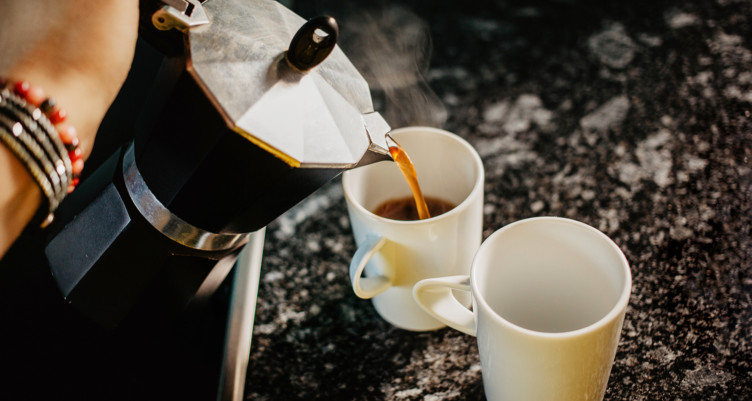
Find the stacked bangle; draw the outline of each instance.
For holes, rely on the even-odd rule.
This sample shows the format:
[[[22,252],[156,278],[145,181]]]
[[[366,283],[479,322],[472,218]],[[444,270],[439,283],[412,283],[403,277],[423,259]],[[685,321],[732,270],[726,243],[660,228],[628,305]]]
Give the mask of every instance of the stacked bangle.
[[[45,216],[41,224],[43,228],[53,221],[55,210],[66,195],[72,191],[78,183],[79,176],[83,168],[83,160],[75,129],[70,124],[65,124],[66,114],[64,110],[56,107],[53,99],[45,98],[43,90],[31,86],[25,81],[15,83],[11,88],[6,86],[4,81],[0,79],[0,135],[0,140],[24,165],[40,188],[46,201]]]

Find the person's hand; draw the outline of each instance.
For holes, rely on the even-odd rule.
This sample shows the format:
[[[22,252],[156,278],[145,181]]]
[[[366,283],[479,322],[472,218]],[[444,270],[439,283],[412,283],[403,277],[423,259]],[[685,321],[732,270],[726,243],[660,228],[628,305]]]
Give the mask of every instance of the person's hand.
[[[47,95],[54,98],[59,106],[68,112],[68,122],[76,127],[84,154],[88,156],[98,126],[122,85],[130,68],[134,53],[138,26],[138,0],[47,0],[9,1],[5,0],[0,18],[0,47],[2,54],[0,58],[0,76],[12,81],[26,80],[33,86],[42,88]]]
[[[46,96],[54,98],[59,107],[67,111],[67,122],[76,128],[84,158],[88,157],[99,125],[125,80],[132,62],[137,37],[139,6],[138,0],[0,0],[0,76],[11,82],[24,81],[45,91]],[[30,220],[40,204],[41,192],[21,163],[0,142],[0,258]]]

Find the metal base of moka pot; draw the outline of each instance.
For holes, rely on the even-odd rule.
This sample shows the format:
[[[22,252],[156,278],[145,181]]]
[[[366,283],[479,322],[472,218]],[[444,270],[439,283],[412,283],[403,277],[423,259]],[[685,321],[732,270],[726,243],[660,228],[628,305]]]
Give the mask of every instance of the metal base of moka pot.
[[[135,164],[133,146],[131,145],[109,162],[117,161],[110,180],[93,199],[52,237],[45,250],[51,271],[64,297],[76,308],[93,320],[106,327],[116,327],[126,318],[134,307],[152,297],[147,314],[163,314],[167,316],[181,312],[191,304],[197,305],[208,298],[223,281],[232,267],[239,252],[248,239],[248,234],[222,234],[209,232],[194,226],[171,213],[154,195],[149,189]],[[105,175],[108,166],[104,166],[98,174]]]
[[[113,333],[114,338],[125,337],[136,343],[152,341],[142,339],[154,335],[156,344],[183,338],[169,333],[184,331],[204,331],[208,328],[195,326],[206,320],[206,313],[219,313],[210,331],[223,333],[221,340],[215,334],[209,335],[216,353],[222,351],[220,364],[202,368],[211,375],[192,385],[205,394],[207,387],[216,387],[218,400],[242,400],[248,362],[264,240],[264,228],[248,234],[221,234],[208,232],[191,225],[173,214],[160,203],[149,190],[136,167],[133,147],[130,143],[124,150],[117,152],[88,179],[79,196],[86,206],[75,214],[71,214],[71,204],[62,210],[62,219],[67,222],[48,242],[45,251],[52,274],[66,299],[76,310]],[[220,285],[225,286],[227,300],[211,301]],[[219,340],[224,350],[215,348]],[[206,354],[208,350],[190,351]],[[173,380],[165,378],[165,386]],[[146,351],[143,356],[148,358],[152,356]],[[125,362],[113,360],[114,365]],[[207,348],[205,343],[197,348]]]

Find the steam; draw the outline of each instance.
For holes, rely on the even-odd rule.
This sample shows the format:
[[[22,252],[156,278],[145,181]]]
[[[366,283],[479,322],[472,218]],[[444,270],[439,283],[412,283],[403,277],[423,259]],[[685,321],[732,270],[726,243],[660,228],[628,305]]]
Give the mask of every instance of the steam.
[[[411,125],[441,126],[447,120],[447,110],[424,77],[429,65],[432,51],[432,42],[427,24],[417,16],[401,6],[390,6],[385,8],[372,9],[349,15],[344,23],[341,38],[341,45],[350,59],[369,83],[376,108],[393,128]]]

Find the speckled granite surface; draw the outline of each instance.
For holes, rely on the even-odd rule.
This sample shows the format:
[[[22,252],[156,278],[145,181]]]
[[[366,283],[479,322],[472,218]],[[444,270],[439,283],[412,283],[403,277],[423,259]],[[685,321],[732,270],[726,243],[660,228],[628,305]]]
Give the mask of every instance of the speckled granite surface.
[[[625,253],[633,268],[633,292],[606,396],[606,400],[752,400],[752,176],[752,2],[728,0],[644,2],[550,1],[532,2],[407,2],[364,10],[331,2],[291,4],[304,17],[329,12],[343,23],[343,37],[374,22],[363,15],[393,22],[388,39],[402,35],[421,39],[421,22],[431,30],[433,53],[423,81],[414,79],[415,86],[431,86],[437,95],[418,99],[433,113],[425,123],[439,124],[469,140],[481,153],[487,171],[484,236],[508,223],[527,217],[545,215],[567,216],[591,224],[612,237]],[[252,400],[483,400],[480,364],[474,338],[446,329],[428,333],[413,333],[393,328],[378,317],[369,302],[354,297],[346,271],[354,248],[339,182],[333,182],[277,221],[268,229],[246,394]],[[386,113],[400,124],[411,119],[392,110]],[[390,92],[399,102],[405,95],[398,90]],[[358,49],[344,49],[360,58]],[[389,96],[379,107],[389,108]],[[414,52],[409,45],[398,51]]]

